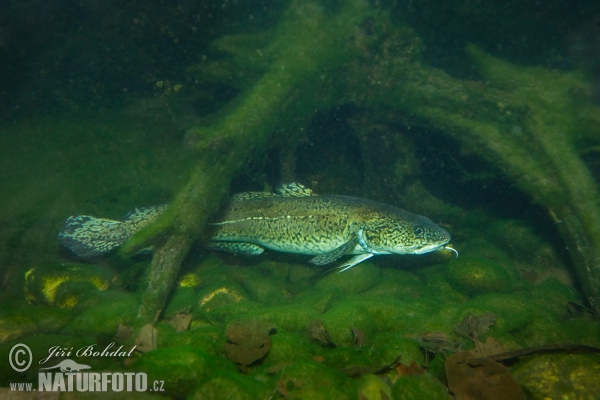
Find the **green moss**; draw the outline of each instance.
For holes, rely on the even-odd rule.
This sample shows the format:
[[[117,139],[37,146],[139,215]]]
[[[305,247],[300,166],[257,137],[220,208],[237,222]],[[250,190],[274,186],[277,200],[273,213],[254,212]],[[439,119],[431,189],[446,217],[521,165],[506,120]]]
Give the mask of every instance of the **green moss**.
[[[261,398],[268,398],[273,389],[267,387],[251,378],[239,373],[220,373],[208,381],[200,385],[198,389],[193,392],[188,398],[192,399],[213,400],[219,400],[225,398],[235,400],[251,400]]]
[[[600,374],[600,356],[596,355],[546,355],[528,359],[513,368],[512,374],[522,388],[529,399],[557,399],[561,398],[566,399],[574,398],[581,399],[595,399],[600,389],[600,382],[597,378]]]
[[[252,314],[261,309],[261,305],[258,304],[249,300],[242,300],[244,301],[222,304],[217,305],[209,310],[199,314],[200,316],[213,323],[228,323],[235,319],[239,319]]]
[[[22,300],[14,300],[2,299],[2,306],[0,309],[0,343],[2,343],[41,331],[50,332],[58,330],[67,324],[72,317],[71,313],[65,310],[40,305],[33,306],[28,304]]]
[[[363,295],[371,297],[382,297],[394,299],[412,299],[420,297],[424,289],[424,284],[415,274],[395,268],[378,268],[381,270],[379,279],[377,285],[365,291]]]
[[[223,330],[219,327],[207,325],[196,327],[192,327],[188,331],[176,332],[174,328],[167,322],[163,322],[155,325],[159,332],[158,337],[158,347],[162,348],[187,346],[201,349],[207,353],[214,356],[222,354],[224,344],[226,340]]]
[[[565,284],[556,279],[548,279],[533,287],[530,292],[534,301],[548,310],[553,312],[557,316],[565,315],[567,302],[572,301],[577,303],[581,302],[580,294],[571,286]]]
[[[321,290],[328,291],[337,291],[341,293],[348,294],[359,293],[371,288],[380,282],[380,269],[369,262],[359,264],[361,265],[341,273],[337,273],[335,270],[325,275],[316,283],[315,287]]]
[[[313,289],[309,289],[295,296],[294,296],[292,300],[294,304],[301,305],[305,307],[313,309],[320,314],[325,312],[326,310],[330,308],[333,302],[340,297],[340,296],[333,292],[317,290]]]
[[[367,400],[378,400],[387,398],[391,398],[391,387],[384,381],[380,377],[370,374],[361,376],[358,380],[358,388],[359,398]]]
[[[324,326],[330,334],[332,342],[338,345],[352,345],[354,341],[352,328],[356,328],[362,330],[367,336],[371,336],[374,332],[375,322],[369,310],[358,302],[347,300],[335,304],[332,309],[328,311],[320,317]]]
[[[258,309],[247,314],[248,318],[267,321],[273,324],[278,329],[280,328],[292,332],[297,332],[304,333],[312,321],[319,318],[319,314],[312,309],[296,305],[285,305],[283,306],[275,306]]]
[[[298,334],[288,332],[282,329],[278,329],[276,334],[271,335],[272,345],[271,349],[266,358],[263,364],[265,367],[269,367],[292,362],[309,359],[314,355],[319,353],[321,349],[309,341],[306,334]]]
[[[116,334],[119,324],[131,324],[135,316],[139,302],[138,296],[121,292],[115,292],[109,299],[82,312],[78,315],[64,328],[64,332],[70,334],[95,336],[110,339]]]
[[[495,328],[502,331],[509,332],[513,332],[521,330],[531,322],[533,313],[530,307],[531,300],[528,295],[522,294],[518,295],[514,294],[509,295],[499,294],[481,295],[468,304],[466,308],[470,307],[471,305],[483,310],[487,310],[494,313],[497,317]]]
[[[236,372],[237,368],[232,364],[220,359],[211,356],[201,349],[187,346],[160,348],[144,354],[136,363],[132,365],[131,369],[137,372],[147,372],[149,382],[160,380],[165,382],[165,394],[169,396],[182,397],[193,391],[193,389],[212,378],[216,372],[223,374],[230,372]]]
[[[92,290],[96,293],[99,290],[105,290],[109,288],[114,278],[114,273],[107,269],[98,266],[83,264],[48,264],[29,269],[25,273],[25,290],[27,301],[55,305],[65,308],[71,308],[75,306],[83,294]],[[78,285],[76,290],[74,290],[72,296],[68,294],[68,290],[57,299],[57,291],[65,284],[78,282],[89,284],[84,286]]]
[[[281,377],[282,382],[284,383],[289,396],[310,399],[321,400],[353,399],[356,398],[356,382],[343,373],[330,368],[323,364],[312,361],[301,360],[285,368]]]
[[[180,311],[191,312],[198,306],[198,289],[194,287],[183,287],[179,286],[174,291],[167,306],[161,315],[165,319],[173,318]]]
[[[422,375],[412,375],[400,377],[395,383],[392,389],[392,399],[396,400],[429,399],[447,399],[449,400],[453,398],[447,393],[447,389],[437,380],[428,374]]]
[[[257,270],[246,268],[241,268],[232,274],[231,279],[239,283],[246,291],[249,295],[250,299],[256,302],[268,305],[278,305],[285,304],[288,300],[288,295],[285,289],[283,289],[281,283],[268,278],[255,271]]]
[[[391,364],[399,355],[401,364],[410,365],[413,360],[417,365],[421,365],[425,364],[425,359],[419,344],[416,340],[404,337],[399,332],[388,332],[375,335],[372,339],[366,338],[373,346],[372,357],[378,361],[382,365]]]
[[[364,347],[364,348],[344,346],[342,347],[337,347],[323,352],[325,360],[324,364],[338,371],[344,372],[350,375],[370,371],[374,372],[380,368],[390,363],[391,362],[380,364],[378,359],[373,359],[370,354],[368,348]]]
[[[487,293],[499,293],[511,291],[511,280],[509,275],[503,267],[487,259],[472,257],[460,257],[451,263],[447,273],[447,280],[458,290],[471,295],[475,295]]]

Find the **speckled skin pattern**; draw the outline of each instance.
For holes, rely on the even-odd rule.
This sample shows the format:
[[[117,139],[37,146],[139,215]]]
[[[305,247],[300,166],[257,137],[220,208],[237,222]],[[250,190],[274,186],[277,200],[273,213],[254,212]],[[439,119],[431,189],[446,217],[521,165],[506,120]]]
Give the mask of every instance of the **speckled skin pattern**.
[[[364,241],[358,244],[350,254],[358,254],[368,252],[383,254],[412,254],[424,246],[437,244],[442,245],[450,241],[450,235],[427,218],[384,204],[360,198],[336,195],[326,195],[299,197],[287,197],[266,193],[261,197],[260,193],[249,193],[246,197],[231,202],[220,222],[213,224],[212,240],[251,243],[270,249],[283,252],[316,255],[330,251],[356,237],[361,229]]]

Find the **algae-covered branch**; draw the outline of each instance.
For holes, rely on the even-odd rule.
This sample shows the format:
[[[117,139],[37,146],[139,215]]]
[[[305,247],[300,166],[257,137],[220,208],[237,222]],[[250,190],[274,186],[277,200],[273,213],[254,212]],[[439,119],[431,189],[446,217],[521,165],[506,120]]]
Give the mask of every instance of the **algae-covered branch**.
[[[275,143],[295,143],[298,135],[318,110],[330,107],[337,101],[334,77],[344,64],[358,55],[358,50],[365,42],[360,25],[374,12],[365,1],[346,1],[333,16],[315,2],[293,2],[290,6],[264,49],[242,49],[248,42],[241,39],[241,45],[236,45],[236,41],[220,41],[221,45],[238,50],[242,54],[259,50],[268,55],[271,61],[264,73],[254,84],[241,93],[232,106],[215,125],[194,128],[187,133],[188,141],[194,143],[199,153],[199,166],[188,184],[177,196],[170,210],[157,222],[134,237],[125,248],[126,253],[145,245],[154,238],[163,237],[152,263],[150,281],[140,309],[140,317],[148,321],[162,308],[192,239],[198,236],[207,219],[225,196],[233,175],[253,155],[262,154]]]
[[[422,62],[420,39],[412,29],[390,21],[388,15],[361,1],[344,2],[333,13],[317,2],[292,2],[275,29],[260,35],[224,37],[214,43],[215,48],[230,55],[229,59],[205,62],[190,69],[203,79],[227,82],[241,89],[241,93],[212,125],[196,127],[188,131],[187,141],[194,144],[199,154],[199,166],[186,187],[178,194],[172,207],[159,221],[136,236],[127,246],[130,251],[162,237],[152,267],[151,281],[140,312],[147,320],[162,307],[191,240],[199,235],[204,224],[226,194],[233,175],[249,159],[276,145],[294,147],[299,135],[316,113],[351,103],[363,109],[385,111],[399,122],[419,125],[460,142],[464,150],[490,162],[521,190],[548,211],[567,245],[581,287],[592,305],[600,305],[600,210],[597,184],[579,156],[574,140],[579,130],[595,126],[589,119],[598,112],[586,102],[585,79],[576,73],[550,71],[540,67],[521,67],[496,59],[473,47],[468,50],[483,79],[478,81],[468,81],[455,78]]]

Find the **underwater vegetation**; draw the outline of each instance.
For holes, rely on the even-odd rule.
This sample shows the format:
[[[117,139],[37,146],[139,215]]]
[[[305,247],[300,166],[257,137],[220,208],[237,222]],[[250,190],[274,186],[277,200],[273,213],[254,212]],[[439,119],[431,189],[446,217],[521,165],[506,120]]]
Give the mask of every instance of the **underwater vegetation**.
[[[521,65],[496,57],[471,44],[466,51],[477,77],[470,79],[455,77],[425,61],[423,42],[415,30],[368,1],[353,0],[332,5],[316,1],[289,1],[276,24],[264,32],[225,34],[210,45],[216,56],[187,67],[187,73],[198,81],[232,87],[237,96],[215,114],[200,121],[190,118],[183,134],[164,145],[137,131],[152,130],[141,122],[117,129],[122,124],[103,121],[109,128],[98,131],[115,143],[130,130],[133,144],[145,144],[156,160],[129,150],[129,164],[102,168],[101,149],[90,149],[89,164],[102,171],[101,181],[69,187],[69,192],[81,192],[78,202],[40,186],[41,199],[57,198],[42,232],[45,256],[38,259],[2,254],[6,271],[0,311],[0,346],[3,355],[17,342],[27,342],[38,361],[52,343],[72,347],[116,342],[139,350],[131,358],[89,360],[95,370],[148,372],[149,380],[164,380],[166,396],[173,398],[288,398],[360,399],[469,398],[475,391],[499,398],[592,398],[600,389],[598,378],[600,335],[600,207],[597,182],[582,156],[582,147],[599,143],[600,110],[591,100],[588,77],[582,72]],[[342,274],[328,273],[301,257],[271,254],[254,258],[209,253],[198,245],[208,221],[215,216],[237,182],[254,179],[268,191],[269,179],[250,178],[252,165],[261,165],[275,153],[279,161],[278,179],[295,181],[303,168],[321,171],[301,176],[315,179],[319,191],[375,198],[427,216],[450,232],[460,257],[449,252],[366,261]],[[545,214],[560,238],[551,240],[530,222],[493,215],[493,211],[467,208],[424,181],[426,167],[411,129],[425,132],[458,148],[457,164],[468,157],[480,160],[481,176],[464,172],[464,179],[503,179]],[[117,218],[120,209],[151,204],[171,203],[155,222],[140,230],[113,256],[85,264],[57,251],[56,235],[68,213],[87,212]],[[353,111],[347,126],[352,132],[313,151],[323,157],[299,159],[314,136],[316,120],[341,109]],[[53,148],[52,162],[60,165],[70,152],[85,147],[76,138],[84,133],[68,126],[73,135]],[[132,194],[132,176],[109,177],[116,168],[154,176],[142,182],[147,188]],[[9,243],[32,243],[37,237],[20,237],[21,227],[10,232]],[[0,367],[0,385],[5,387],[14,375],[4,363]],[[75,172],[66,172],[56,180],[87,181]],[[138,251],[153,246],[152,259],[139,258]],[[95,204],[93,197],[112,198],[120,199]],[[180,154],[186,160],[179,165],[168,164]],[[28,371],[19,380],[32,379],[37,371]],[[170,119],[157,124],[163,130],[173,123]],[[13,215],[25,212],[12,203]],[[21,225],[33,224],[31,215]]]

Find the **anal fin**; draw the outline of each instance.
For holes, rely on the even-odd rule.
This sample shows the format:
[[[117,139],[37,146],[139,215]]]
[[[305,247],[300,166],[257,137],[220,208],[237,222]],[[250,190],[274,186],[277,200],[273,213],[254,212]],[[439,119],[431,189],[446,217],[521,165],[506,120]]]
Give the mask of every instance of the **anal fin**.
[[[224,242],[212,241],[214,242],[209,242],[207,246],[208,248],[231,253],[235,254],[252,255],[259,255],[264,252],[264,248],[255,244],[243,242]]]

